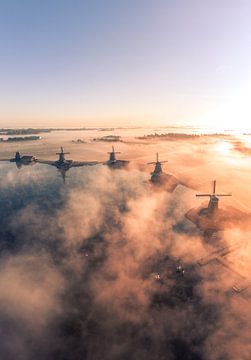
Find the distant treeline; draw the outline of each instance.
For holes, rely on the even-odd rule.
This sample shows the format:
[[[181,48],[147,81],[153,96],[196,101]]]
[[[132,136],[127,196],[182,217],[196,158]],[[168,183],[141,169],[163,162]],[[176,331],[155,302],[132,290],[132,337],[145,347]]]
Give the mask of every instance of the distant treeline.
[[[206,134],[197,134],[177,133],[166,133],[162,134],[154,133],[155,134],[143,135],[145,136],[136,137],[136,139],[145,140],[158,138],[157,139],[171,140],[184,139],[197,139],[203,137],[222,137],[231,136],[227,134],[216,133]]]
[[[79,127],[81,128],[31,128],[17,128],[19,129],[1,128],[0,131],[0,135],[24,135],[44,133],[48,133],[54,131],[110,131],[128,129],[139,129],[139,127],[128,127],[122,128],[124,127],[111,128],[107,128],[103,127],[99,128]]]
[[[2,138],[0,138],[0,142],[17,142],[30,141],[39,140],[42,138],[39,136],[26,136],[24,137],[10,137],[6,139]]]
[[[109,136],[105,136],[97,138],[93,138],[93,141],[99,141],[114,142],[122,142],[122,140],[120,136],[112,135],[107,135]]]
[[[27,135],[32,134],[47,133],[53,131],[50,129],[36,129],[32,128],[20,129],[6,129],[2,128],[1,130],[0,128],[0,134],[3,135]]]

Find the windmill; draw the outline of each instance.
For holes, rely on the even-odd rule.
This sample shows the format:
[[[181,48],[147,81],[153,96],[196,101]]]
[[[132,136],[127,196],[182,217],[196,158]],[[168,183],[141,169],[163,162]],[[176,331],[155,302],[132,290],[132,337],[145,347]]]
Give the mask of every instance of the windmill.
[[[114,146],[112,146],[112,151],[107,153],[109,154],[109,160],[103,164],[108,166],[112,169],[120,169],[126,167],[129,163],[129,161],[125,160],[117,160],[116,158],[116,154],[120,154],[120,152],[115,152]]]
[[[151,174],[151,181],[155,182],[156,180],[157,182],[158,178],[163,171],[162,170],[162,164],[166,163],[167,162],[169,161],[159,161],[159,155],[157,152],[156,157],[156,161],[154,162],[150,162],[147,164],[151,164],[155,165],[154,171]]]
[[[117,161],[116,158],[116,154],[120,154],[120,152],[115,152],[114,146],[112,146],[112,151],[107,153],[109,154],[109,160],[107,161],[111,162],[115,162]]]
[[[155,165],[155,166],[154,170],[152,174],[154,173],[157,174],[162,172],[162,166],[160,166],[164,163],[166,163],[169,161],[159,161],[159,155],[157,151],[156,156],[156,161],[154,162],[150,162],[147,164],[151,164]]]
[[[63,147],[61,147],[61,151],[58,153],[55,154],[58,155],[59,155],[58,163],[64,163],[65,161],[65,155],[70,154],[69,152],[64,152]]]
[[[69,152],[64,152],[63,146],[62,148],[61,146],[61,151],[55,154],[59,156],[58,160],[54,161],[49,160],[37,159],[37,163],[38,162],[42,164],[50,165],[55,167],[58,169],[66,171],[70,169],[72,167],[76,167],[89,166],[96,165],[99,163],[96,161],[79,161],[67,160],[65,159],[65,155],[70,154]]]
[[[219,207],[219,198],[233,196],[230,194],[220,194],[216,193],[216,182],[214,179],[212,193],[197,194],[196,197],[209,197],[209,202],[207,207],[201,206],[197,208],[193,208],[189,210],[185,215],[185,217],[196,225],[204,234],[205,239],[212,240],[215,233],[219,231],[223,231],[232,227],[238,227],[243,225],[247,218],[247,215],[238,209],[228,206],[223,209]]]
[[[210,193],[200,194],[196,194],[196,197],[207,197],[211,198],[209,200],[208,206],[206,209],[208,214],[214,214],[217,209],[218,209],[219,197],[226,197],[233,196],[230,194],[216,194],[216,180],[214,180],[213,183],[213,190],[211,194]]]
[[[21,155],[19,151],[18,150],[15,154],[15,157],[10,159],[0,159],[0,161],[8,161],[16,164],[17,168],[19,168],[19,169],[24,165],[32,165],[36,164],[37,160],[34,156],[28,155]]]

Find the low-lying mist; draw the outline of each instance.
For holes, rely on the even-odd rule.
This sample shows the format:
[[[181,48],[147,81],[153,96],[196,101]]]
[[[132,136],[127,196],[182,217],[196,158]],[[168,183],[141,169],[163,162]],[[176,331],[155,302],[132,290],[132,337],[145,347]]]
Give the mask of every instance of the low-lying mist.
[[[165,172],[171,172],[192,187],[179,185],[174,192],[156,191],[148,182],[151,167],[140,167],[140,159],[128,170],[112,171],[101,165],[94,167],[68,170],[65,185],[57,171],[46,166],[34,165],[16,169],[13,164],[1,165],[0,188],[0,355],[5,360],[59,359],[70,360],[84,359],[91,360],[125,359],[136,360],[188,359],[222,360],[251,359],[251,341],[250,295],[248,289],[242,294],[235,294],[231,288],[241,280],[236,274],[217,262],[202,267],[198,265],[198,260],[215,251],[215,241],[224,246],[240,243],[238,251],[231,254],[230,265],[248,279],[251,273],[251,258],[248,223],[244,228],[229,229],[218,234],[214,243],[206,242],[198,228],[183,216],[190,208],[201,205],[201,199],[195,199],[195,191],[211,192],[211,179],[217,178],[220,193],[232,191],[234,196],[220,201],[220,207],[232,205],[248,212],[251,202],[249,191],[249,158],[231,150],[230,154],[218,151],[218,142],[180,145],[177,154],[172,142],[173,152]],[[141,156],[148,161],[152,154],[143,150]],[[184,270],[184,275],[176,271],[179,264]]]

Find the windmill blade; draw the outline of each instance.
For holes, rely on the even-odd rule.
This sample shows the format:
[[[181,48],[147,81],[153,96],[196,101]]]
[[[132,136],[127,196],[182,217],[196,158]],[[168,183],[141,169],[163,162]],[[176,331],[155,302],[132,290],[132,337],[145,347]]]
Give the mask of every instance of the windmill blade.
[[[217,194],[214,196],[219,197],[225,197],[232,196],[232,194]]]
[[[156,156],[156,161],[146,163],[149,164],[156,165],[157,163],[162,164],[167,162],[169,161],[159,161],[159,154],[157,151]]]
[[[60,147],[60,153],[55,153],[58,155],[64,153],[63,148],[64,147]]]
[[[227,194],[217,194],[215,193],[216,189],[216,180],[214,180],[213,183],[213,190],[212,194],[196,194],[196,197],[209,196],[214,197],[212,196],[216,197],[231,196],[233,195],[231,193]]]
[[[61,152],[60,153],[56,153],[56,155],[65,154],[63,155],[67,154],[70,154],[70,152],[64,152],[63,147],[61,147]]]
[[[112,146],[112,151],[110,152],[107,153],[109,154],[119,154],[122,152],[115,152],[114,146]]]
[[[208,197],[212,196],[212,194],[196,194],[196,197]]]
[[[115,149],[113,145],[112,147],[112,152],[110,153],[120,154],[120,152],[115,152]]]
[[[61,173],[57,176],[60,177],[62,180],[64,185],[66,183],[66,179],[69,177],[65,175],[66,174]]]
[[[216,180],[214,180],[213,183],[213,195],[215,195],[216,187]]]
[[[160,164],[168,162],[169,161],[159,161],[159,154],[157,151],[156,156],[156,162],[154,163],[160,163]]]
[[[148,162],[147,164],[155,165],[158,163],[156,162]],[[162,162],[157,162],[160,164],[166,163],[169,161],[160,161]]]

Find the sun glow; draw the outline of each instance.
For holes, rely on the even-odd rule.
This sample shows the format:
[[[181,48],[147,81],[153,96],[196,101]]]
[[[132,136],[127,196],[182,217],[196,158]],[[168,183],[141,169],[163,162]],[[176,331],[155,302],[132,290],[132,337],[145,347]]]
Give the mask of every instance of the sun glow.
[[[251,105],[250,107],[251,100],[250,96],[251,92],[251,88],[250,83],[248,86],[244,87],[236,93],[236,95],[232,96],[227,99],[219,106],[215,108],[206,116],[202,120],[206,125],[218,131],[229,130],[239,133],[251,130]]]
[[[226,141],[222,141],[218,143],[216,148],[219,153],[223,155],[227,155],[228,154],[231,149],[232,151],[233,146],[230,142]]]

